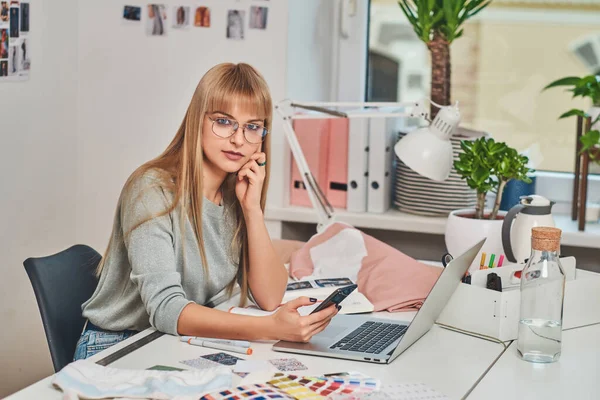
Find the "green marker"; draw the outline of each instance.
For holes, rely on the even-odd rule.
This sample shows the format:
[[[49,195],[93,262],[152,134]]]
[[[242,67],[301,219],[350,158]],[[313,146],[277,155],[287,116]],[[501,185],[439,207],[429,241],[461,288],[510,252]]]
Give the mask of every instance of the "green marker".
[[[489,268],[493,268],[493,266],[495,255],[493,254],[492,253],[490,257]]]

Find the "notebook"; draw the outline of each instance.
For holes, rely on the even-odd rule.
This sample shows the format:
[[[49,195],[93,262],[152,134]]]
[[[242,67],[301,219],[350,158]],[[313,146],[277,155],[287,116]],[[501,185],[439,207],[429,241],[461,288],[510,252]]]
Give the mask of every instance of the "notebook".
[[[348,286],[354,283],[350,278],[332,278],[296,281],[288,284],[283,298],[282,303],[286,303],[299,297],[303,296],[316,298],[318,302],[309,306],[299,307],[298,312],[302,315],[307,315],[334,290],[338,287]],[[374,311],[374,305],[361,293],[356,289],[345,299],[341,303],[342,309],[339,314],[350,314],[369,313]],[[247,307],[233,307],[229,309],[229,312],[237,314],[260,316],[270,315],[278,310],[271,312],[260,310],[255,304]]]

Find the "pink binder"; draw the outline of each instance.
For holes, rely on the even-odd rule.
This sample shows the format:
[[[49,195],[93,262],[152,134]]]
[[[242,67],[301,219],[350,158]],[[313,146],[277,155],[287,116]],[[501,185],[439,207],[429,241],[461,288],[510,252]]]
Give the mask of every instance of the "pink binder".
[[[327,176],[326,185],[323,189],[329,201],[334,208],[347,209],[348,179],[348,150],[349,128],[349,119],[345,118],[335,118],[330,120],[329,139],[329,154],[327,162]]]
[[[325,185],[327,181],[327,162],[329,142],[329,119],[298,119],[293,121],[293,126],[298,141],[303,152],[309,168],[317,182],[324,191]],[[290,205],[313,207],[303,181],[292,154],[291,160]]]

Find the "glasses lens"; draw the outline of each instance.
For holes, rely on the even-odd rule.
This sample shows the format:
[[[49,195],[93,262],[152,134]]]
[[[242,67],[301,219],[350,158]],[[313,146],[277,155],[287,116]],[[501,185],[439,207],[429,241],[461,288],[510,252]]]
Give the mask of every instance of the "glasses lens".
[[[214,134],[220,137],[226,138],[232,135],[236,124],[232,121],[226,118],[219,117],[213,120],[213,130]]]
[[[268,131],[262,125],[252,124],[247,124],[244,128],[244,132],[246,140],[251,143],[261,143],[264,139]]]

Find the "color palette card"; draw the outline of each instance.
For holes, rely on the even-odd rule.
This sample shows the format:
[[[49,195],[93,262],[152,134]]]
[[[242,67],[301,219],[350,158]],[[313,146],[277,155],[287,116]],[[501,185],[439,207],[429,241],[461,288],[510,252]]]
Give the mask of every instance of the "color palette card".
[[[303,400],[306,399],[325,399],[325,397],[310,389],[306,384],[312,382],[309,378],[305,378],[294,376],[289,376],[281,374],[276,374],[275,378],[267,383],[277,388],[282,390],[294,398]]]
[[[267,383],[287,391],[287,388],[296,388],[295,384],[300,385],[321,397],[313,397],[316,398],[326,398],[334,394],[350,395],[354,393],[369,392],[380,388],[380,381],[361,374],[359,375],[325,376],[321,377],[307,376],[285,375],[278,372],[273,379]]]
[[[263,400],[272,399],[295,400],[296,398],[281,390],[263,383],[247,385],[218,391],[202,396],[199,400],[239,400],[244,399]]]

